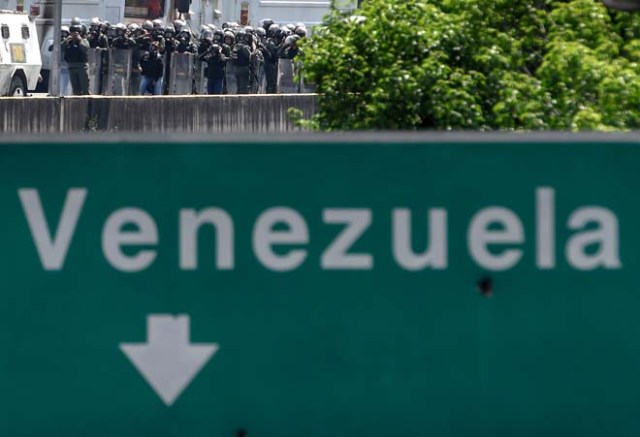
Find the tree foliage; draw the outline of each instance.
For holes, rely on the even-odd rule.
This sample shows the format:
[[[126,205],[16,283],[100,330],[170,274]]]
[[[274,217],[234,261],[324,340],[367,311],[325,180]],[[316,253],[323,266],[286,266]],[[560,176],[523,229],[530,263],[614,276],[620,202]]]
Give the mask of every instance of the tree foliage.
[[[640,124],[640,15],[611,11],[595,0],[364,0],[359,10],[349,13],[334,7],[322,26],[304,45],[304,66],[306,78],[316,83],[321,111],[310,121],[316,128],[327,130],[358,129],[507,129],[511,130],[586,129],[608,130],[637,128]]]

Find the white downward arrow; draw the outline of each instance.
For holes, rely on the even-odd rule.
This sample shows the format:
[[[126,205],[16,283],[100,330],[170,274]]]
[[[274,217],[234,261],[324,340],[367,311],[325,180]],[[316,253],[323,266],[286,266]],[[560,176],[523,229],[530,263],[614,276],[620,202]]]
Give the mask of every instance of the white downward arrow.
[[[147,343],[120,343],[120,348],[167,406],[171,406],[202,368],[219,349],[218,344],[190,344],[190,317],[186,315],[150,314],[147,318],[147,331],[148,339]]]

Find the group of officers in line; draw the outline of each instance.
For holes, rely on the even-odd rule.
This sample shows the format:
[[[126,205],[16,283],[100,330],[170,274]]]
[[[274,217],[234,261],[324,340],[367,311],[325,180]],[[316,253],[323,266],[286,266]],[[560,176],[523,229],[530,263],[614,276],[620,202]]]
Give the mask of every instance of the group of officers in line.
[[[162,20],[145,21],[141,26],[135,23],[112,25],[96,17],[91,20],[88,28],[75,17],[69,27],[63,25],[61,48],[63,67],[60,79],[63,92],[69,83],[74,95],[102,94],[109,95],[215,94],[241,94],[305,92],[305,86],[296,71],[299,66],[299,40],[307,36],[307,30],[303,23],[280,25],[269,19],[261,20],[260,27],[241,26],[236,23],[225,23],[219,28],[212,24],[201,26],[199,35],[194,35],[185,22],[179,19],[165,25]]]

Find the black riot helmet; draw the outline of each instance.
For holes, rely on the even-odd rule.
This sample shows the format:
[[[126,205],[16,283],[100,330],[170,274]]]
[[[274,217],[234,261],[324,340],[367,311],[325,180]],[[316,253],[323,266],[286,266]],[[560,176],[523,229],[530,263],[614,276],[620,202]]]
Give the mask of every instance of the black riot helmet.
[[[268,31],[270,27],[271,26],[275,23],[274,22],[272,19],[268,18],[263,20],[263,27],[265,31]]]
[[[164,37],[168,39],[171,38],[173,38],[175,34],[175,29],[173,25],[171,23],[164,28]]]
[[[275,38],[278,34],[280,30],[280,26],[279,25],[274,23],[274,24],[271,25],[267,31],[267,36],[270,38]]]
[[[127,27],[132,37],[137,37],[141,36],[144,32],[142,28],[136,23],[130,23]]]
[[[239,43],[243,43],[247,42],[245,40],[248,34],[242,29],[241,29],[237,31],[235,35],[236,41]]]
[[[224,32],[220,29],[215,29],[213,32],[213,41],[218,44],[222,44],[223,42],[224,36]]]
[[[300,40],[300,36],[299,36],[295,34],[288,36],[285,40],[285,45],[291,46],[296,45],[296,43]]]
[[[117,23],[115,27],[116,29],[116,35],[120,37],[125,36],[127,30],[126,26],[122,23]]]
[[[207,28],[206,27],[200,34],[200,40],[205,40],[212,41],[213,39],[213,32],[211,29]]]
[[[97,31],[99,30],[101,25],[101,21],[99,17],[93,17],[90,21],[90,29],[93,31]]]
[[[233,46],[235,42],[235,35],[231,32],[225,32],[223,38],[223,42],[229,46]]]
[[[186,25],[186,24],[183,20],[179,19],[175,19],[172,23],[174,27],[176,33],[180,33]]]
[[[253,27],[248,26],[244,28],[245,34],[241,41],[248,45],[250,45],[254,42],[253,36],[255,33],[255,31]]]
[[[110,24],[108,29],[107,32],[107,36],[110,38],[115,38],[117,35],[117,30],[115,25],[111,24]]]
[[[282,43],[288,36],[292,35],[292,31],[285,27],[284,27],[279,30],[279,31],[276,36],[278,43]]]

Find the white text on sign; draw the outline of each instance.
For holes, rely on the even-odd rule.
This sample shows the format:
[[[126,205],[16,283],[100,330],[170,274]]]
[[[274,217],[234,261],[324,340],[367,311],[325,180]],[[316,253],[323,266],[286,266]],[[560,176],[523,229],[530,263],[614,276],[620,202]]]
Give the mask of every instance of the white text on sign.
[[[252,250],[257,260],[267,269],[280,272],[293,271],[308,262],[310,238],[309,228],[304,216],[293,207],[277,206],[264,210],[255,220],[252,233]],[[617,216],[609,209],[599,206],[583,206],[572,211],[566,220],[566,227],[571,233],[564,245],[564,254],[568,265],[577,270],[618,269],[622,267],[619,252],[619,225]],[[472,216],[466,229],[468,251],[472,260],[483,269],[501,271],[515,267],[522,259],[525,233],[521,218],[511,209],[501,206],[489,206],[479,210]],[[159,234],[155,219],[145,210],[130,205],[114,211],[107,216],[102,229],[102,252],[112,267],[123,272],[140,272],[150,267],[157,257]],[[62,270],[89,192],[87,188],[73,188],[68,190],[55,233],[49,227],[38,189],[24,188],[17,191],[41,264],[45,270]],[[448,212],[446,208],[430,208],[426,214],[427,242],[422,252],[414,252],[412,235],[413,213],[410,209],[398,207],[391,210],[391,251],[398,268],[410,271],[447,269],[450,263],[448,245]],[[233,217],[223,208],[209,207],[198,210],[185,208],[179,210],[179,244],[178,253],[180,270],[198,270],[198,232],[207,225],[215,229],[215,268],[219,270],[233,270],[235,266],[235,229]],[[322,270],[372,270],[376,259],[373,253],[356,252],[351,249],[370,229],[374,218],[372,208],[324,208],[321,212],[323,224],[344,226],[322,252],[319,262]],[[556,268],[556,224],[555,189],[541,186],[535,192],[535,234],[536,266],[540,269]],[[131,252],[138,245],[140,250]]]

